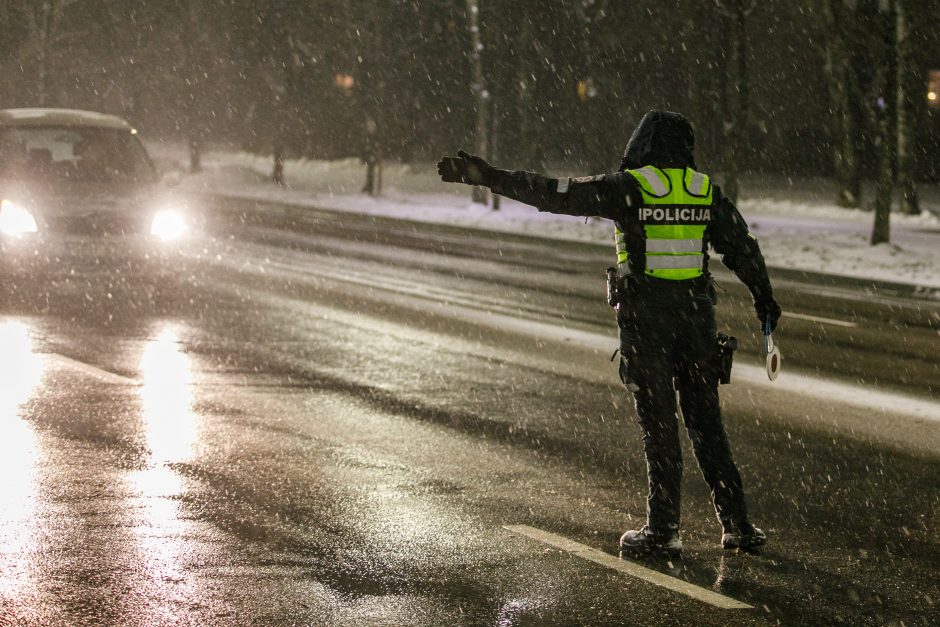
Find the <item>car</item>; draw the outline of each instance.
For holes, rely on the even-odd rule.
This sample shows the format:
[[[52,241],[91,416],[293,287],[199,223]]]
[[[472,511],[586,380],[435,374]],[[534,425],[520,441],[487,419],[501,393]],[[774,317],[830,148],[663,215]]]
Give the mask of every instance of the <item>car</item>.
[[[120,117],[89,111],[45,109],[0,109],[0,270],[7,275],[34,277],[40,273],[72,275],[94,273],[139,275],[157,269],[170,270],[183,245],[192,237],[192,219],[165,179],[160,177],[133,127]]]

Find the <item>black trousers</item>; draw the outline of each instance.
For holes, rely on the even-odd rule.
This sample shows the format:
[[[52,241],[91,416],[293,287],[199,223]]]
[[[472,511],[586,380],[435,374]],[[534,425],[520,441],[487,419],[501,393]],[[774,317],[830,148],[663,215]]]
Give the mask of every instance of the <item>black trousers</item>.
[[[680,521],[680,487],[683,464],[679,439],[677,402],[701,472],[710,489],[717,515],[724,530],[731,531],[747,523],[747,512],[742,484],[722,422],[718,394],[718,367],[713,288],[705,278],[683,281],[643,278],[639,280],[628,279],[618,317],[621,343],[621,378],[634,395],[648,469],[649,491],[646,522],[655,533],[678,529]]]

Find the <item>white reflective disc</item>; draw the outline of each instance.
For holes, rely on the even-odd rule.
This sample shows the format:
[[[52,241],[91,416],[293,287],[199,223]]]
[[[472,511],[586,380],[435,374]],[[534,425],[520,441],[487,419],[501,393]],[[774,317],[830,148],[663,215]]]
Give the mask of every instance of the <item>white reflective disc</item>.
[[[771,381],[776,380],[781,369],[781,365],[782,357],[778,348],[774,346],[767,355],[766,360],[766,369],[768,377]]]

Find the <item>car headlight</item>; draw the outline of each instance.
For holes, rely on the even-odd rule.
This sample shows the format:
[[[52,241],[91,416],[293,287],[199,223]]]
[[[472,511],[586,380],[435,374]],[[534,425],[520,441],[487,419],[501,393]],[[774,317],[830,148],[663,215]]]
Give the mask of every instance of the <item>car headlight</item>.
[[[166,241],[176,240],[182,238],[188,230],[188,226],[184,218],[179,212],[171,210],[166,210],[158,212],[154,217],[151,226],[151,234]]]
[[[17,204],[4,198],[0,203],[0,232],[4,235],[15,237],[19,237],[25,234],[37,232],[37,224],[33,216],[28,210]]]

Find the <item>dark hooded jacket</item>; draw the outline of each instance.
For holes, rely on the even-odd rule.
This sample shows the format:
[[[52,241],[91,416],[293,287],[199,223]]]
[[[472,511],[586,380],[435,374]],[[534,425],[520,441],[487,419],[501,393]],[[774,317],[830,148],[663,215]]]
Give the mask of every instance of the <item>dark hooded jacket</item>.
[[[690,121],[680,114],[666,111],[653,110],[644,115],[631,137],[628,143],[621,162],[620,170],[634,169],[649,165],[661,168],[687,168],[696,169],[694,161],[694,133]]]
[[[554,179],[530,172],[495,169],[488,173],[485,183],[496,193],[536,207],[541,211],[567,215],[600,217],[615,221],[625,235],[631,273],[639,280],[652,280],[643,274],[645,258],[645,232],[638,213],[644,201],[635,178],[624,171],[650,165],[660,168],[696,168],[694,160],[694,133],[690,121],[678,113],[654,110],[644,115],[628,142],[619,172],[586,177]],[[722,262],[748,287],[756,301],[772,298],[772,291],[764,260],[756,239],[750,234],[746,223],[732,202],[723,196],[718,186],[713,186],[713,205],[712,218],[705,231],[705,240],[722,258]],[[705,274],[709,274],[706,253]]]

